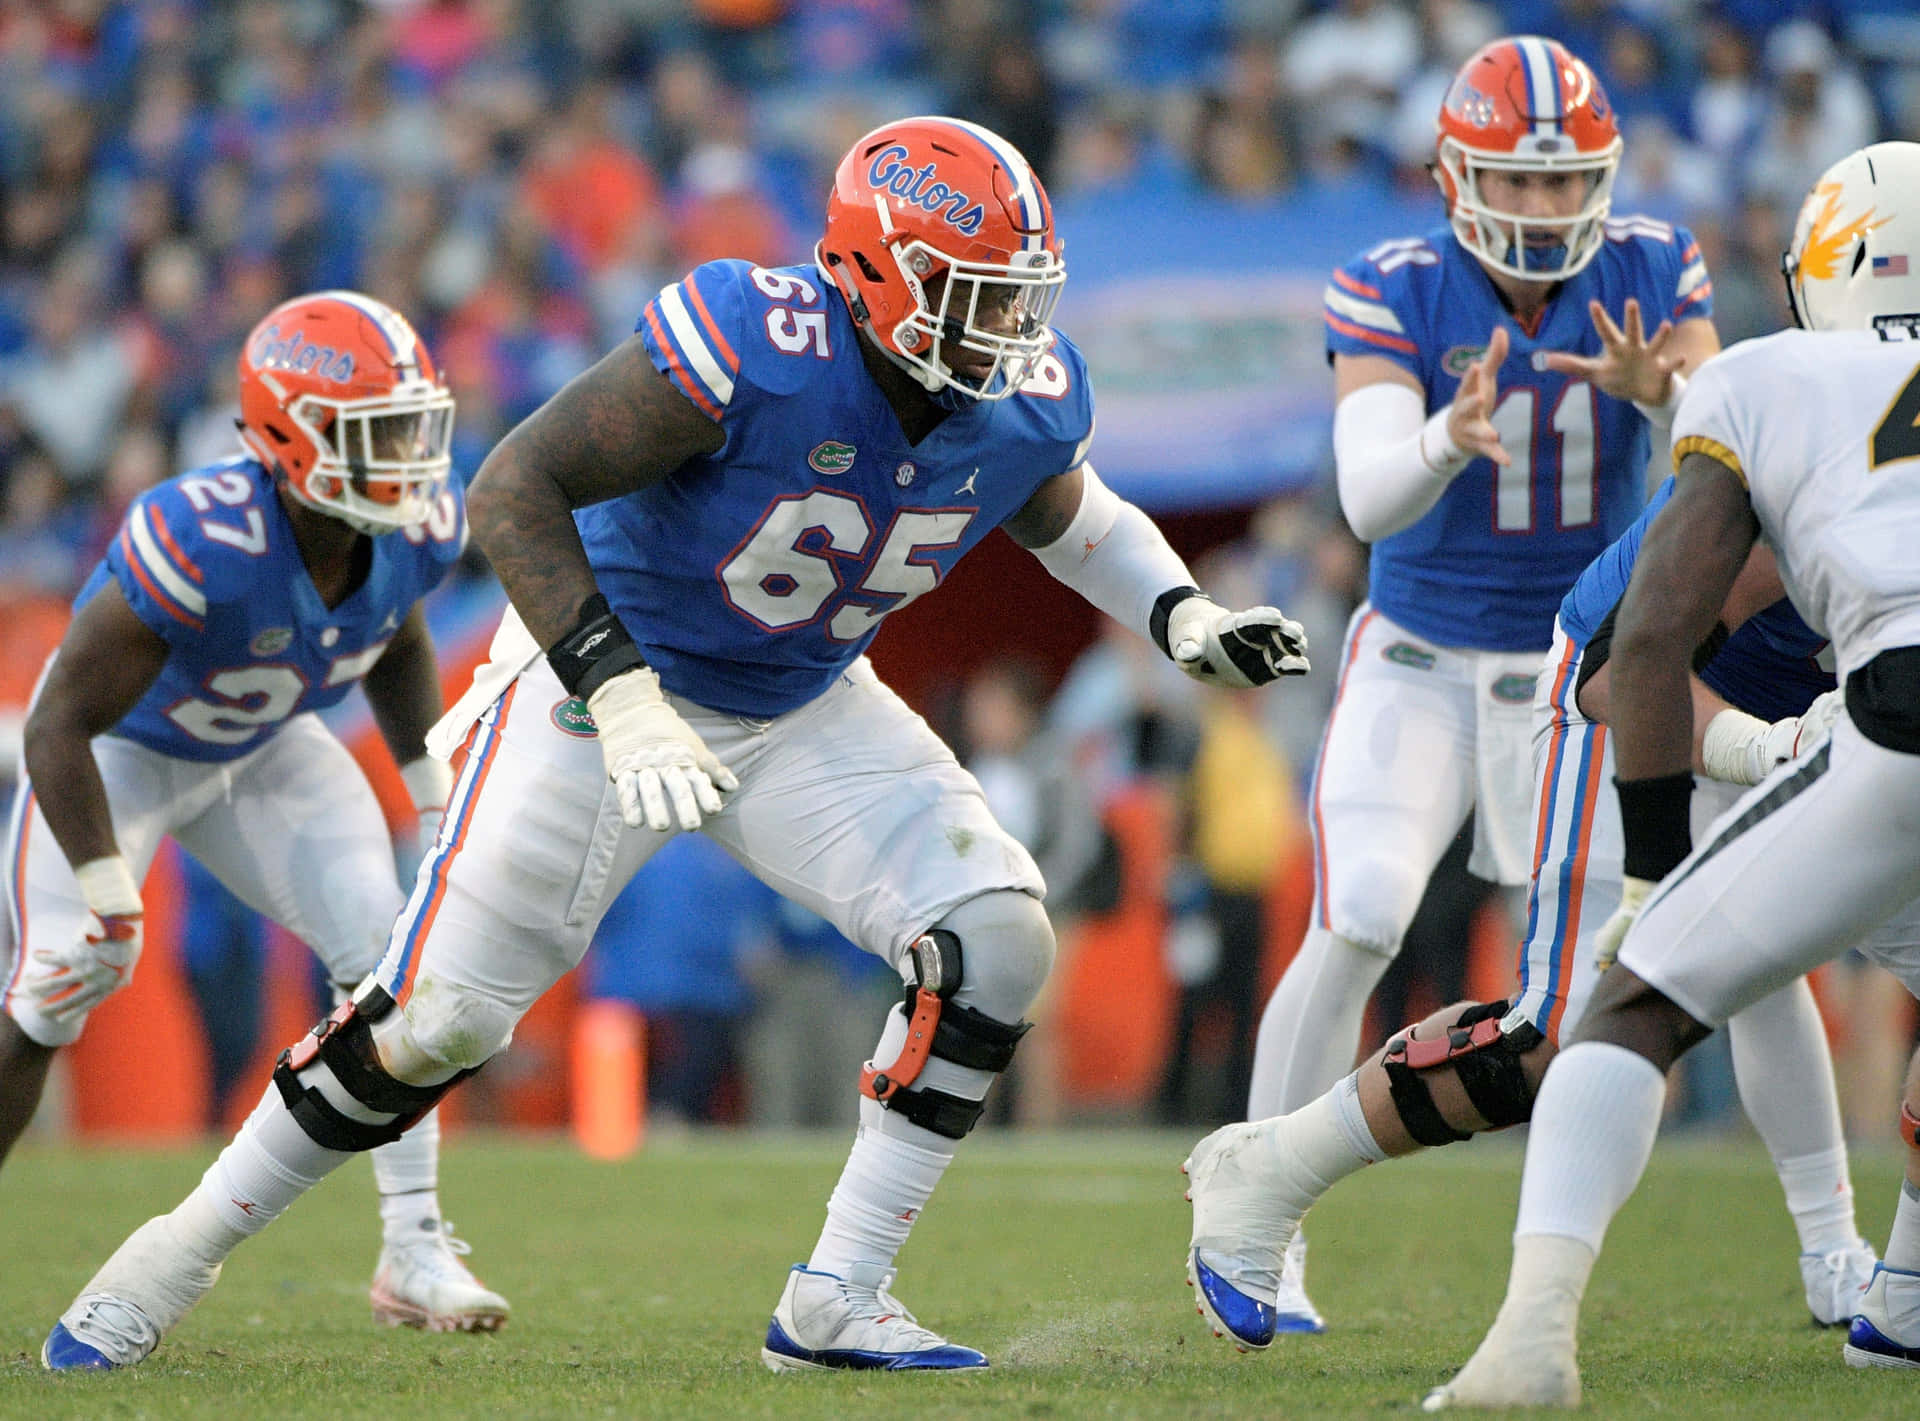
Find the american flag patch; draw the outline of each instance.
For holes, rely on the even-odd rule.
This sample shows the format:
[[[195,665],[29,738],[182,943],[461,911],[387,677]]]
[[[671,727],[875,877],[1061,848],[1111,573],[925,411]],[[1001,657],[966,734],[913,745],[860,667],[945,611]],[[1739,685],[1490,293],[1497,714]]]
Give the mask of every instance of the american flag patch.
[[[1908,256],[1904,255],[1872,257],[1872,276],[1904,277],[1909,274]]]

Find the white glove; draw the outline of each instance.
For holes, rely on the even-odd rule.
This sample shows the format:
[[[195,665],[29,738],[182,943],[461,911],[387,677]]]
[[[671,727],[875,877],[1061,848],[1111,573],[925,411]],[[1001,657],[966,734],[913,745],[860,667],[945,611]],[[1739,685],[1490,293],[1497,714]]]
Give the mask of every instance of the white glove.
[[[1614,966],[1621,945],[1657,884],[1653,881],[1627,875],[1622,881],[1620,904],[1597,932],[1595,940],[1594,964],[1597,971],[1604,972]]]
[[[1309,671],[1307,635],[1303,627],[1269,605],[1232,613],[1205,596],[1193,595],[1176,604],[1167,620],[1167,643],[1175,663],[1189,675],[1211,684],[1239,688],[1264,685],[1283,675],[1304,675]]]
[[[625,823],[667,833],[674,825],[690,831],[702,825],[702,814],[716,814],[723,808],[721,794],[738,788],[738,780],[665,700],[656,672],[644,666],[618,674],[601,685],[588,700],[609,778],[613,781]]]
[[[86,1014],[129,981],[141,951],[143,936],[143,909],[139,890],[123,858],[116,856],[89,861],[75,872],[90,915],[79,938],[60,948],[38,950],[33,956],[43,969],[27,975],[39,1010],[52,1021],[63,1023]]]
[[[454,782],[454,775],[449,765],[428,755],[420,757],[401,767],[399,773],[407,789],[417,817],[415,852],[415,864],[433,849]]]
[[[1800,717],[1788,717],[1769,723],[1733,708],[1719,712],[1708,724],[1702,739],[1702,767],[1711,778],[1738,785],[1757,785],[1781,765],[1798,758],[1826,738],[1845,708],[1843,691],[1836,689],[1817,698]]]

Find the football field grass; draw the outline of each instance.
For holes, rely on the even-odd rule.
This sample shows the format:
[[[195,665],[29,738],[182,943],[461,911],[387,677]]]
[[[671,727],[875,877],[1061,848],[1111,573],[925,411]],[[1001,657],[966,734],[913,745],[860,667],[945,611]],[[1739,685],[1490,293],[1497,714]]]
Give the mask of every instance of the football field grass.
[[[138,1370],[52,1377],[37,1367],[47,1327],[124,1234],[188,1190],[213,1152],[93,1152],[27,1144],[0,1175],[0,1416],[13,1417],[729,1417],[1349,1417],[1418,1415],[1418,1398],[1466,1358],[1495,1310],[1504,1282],[1520,1165],[1516,1145],[1499,1139],[1364,1173],[1339,1188],[1313,1215],[1314,1294],[1335,1330],[1244,1357],[1206,1332],[1181,1278],[1188,1215],[1176,1166],[1192,1136],[1142,1133],[987,1136],[969,1142],[903,1256],[899,1295],[926,1323],[990,1354],[992,1373],[973,1376],[769,1375],[757,1353],[787,1265],[808,1252],[846,1140],[709,1134],[659,1143],[624,1164],[594,1164],[563,1143],[466,1134],[448,1142],[443,1197],[482,1277],[513,1301],[513,1323],[496,1337],[432,1336],[371,1326],[364,1288],[378,1248],[370,1173],[357,1160],[234,1257],[215,1291]],[[1627,1417],[1850,1418],[1920,1416],[1920,1373],[1857,1373],[1840,1362],[1840,1335],[1811,1328],[1801,1300],[1793,1234],[1762,1151],[1739,1140],[1662,1142],[1646,1184],[1618,1220],[1589,1292],[1581,1346],[1590,1415]],[[1891,1153],[1855,1160],[1863,1229],[1883,1240],[1898,1182]]]

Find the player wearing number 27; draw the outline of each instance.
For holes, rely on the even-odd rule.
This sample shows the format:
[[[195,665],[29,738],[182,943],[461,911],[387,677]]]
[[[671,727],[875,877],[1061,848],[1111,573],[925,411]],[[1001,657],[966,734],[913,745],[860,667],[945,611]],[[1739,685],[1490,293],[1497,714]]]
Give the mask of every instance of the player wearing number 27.
[[[1349,523],[1372,546],[1369,597],[1350,623],[1311,794],[1316,897],[1307,934],[1262,1018],[1249,1109],[1255,1121],[1310,1103],[1354,1066],[1367,997],[1398,951],[1433,868],[1471,810],[1475,815],[1474,872],[1510,885],[1529,881],[1531,693],[1562,597],[1583,568],[1630,525],[1644,504],[1649,420],[1667,423],[1687,371],[1718,350],[1707,271],[1689,233],[1644,217],[1610,217],[1610,193],[1622,146],[1606,95],[1588,66],[1553,40],[1521,35],[1488,43],[1461,67],[1438,116],[1436,177],[1446,200],[1448,225],[1424,236],[1385,241],[1336,271],[1326,289],[1324,319],[1337,392],[1334,440],[1339,494]],[[1319,1331],[1322,1323],[1303,1289],[1305,1236],[1294,1242],[1282,1278],[1242,1277],[1253,1294],[1275,1298],[1280,1331]]]
[[[357,293],[337,291],[297,298],[265,316],[239,354],[242,453],[143,493],[77,599],[74,620],[38,686],[25,731],[25,771],[6,842],[7,919],[0,931],[0,962],[11,960],[0,1027],[0,1157],[18,1138],[39,1099],[54,1051],[78,1039],[90,1011],[131,978],[142,943],[141,884],[163,837],[171,835],[243,901],[276,920],[320,955],[341,1001],[374,966],[402,896],[386,821],[363,774],[316,715],[362,684],[428,833],[437,827],[452,775],[425,755],[424,735],[442,709],[435,659],[417,601],[443,578],[467,539],[460,494],[446,479],[453,404],[418,336],[395,310]],[[467,1272],[437,1212],[437,1130],[431,1117],[374,1153],[385,1240],[372,1294],[377,1319],[443,1329],[493,1329],[508,1307]],[[243,1181],[215,1182],[234,1208],[250,1207]]]
[[[368,1123],[429,1103],[506,1044],[517,1019],[583,955],[606,905],[674,832],[702,829],[774,887],[899,969],[906,988],[859,1083],[861,1123],[811,1258],[788,1273],[760,1353],[773,1369],[978,1369],[986,1357],[923,1328],[891,1294],[895,1257],[1016,1046],[1055,951],[1032,858],[992,819],[978,785],[861,655],[886,613],[927,591],[996,525],[1029,548],[1050,572],[1204,680],[1244,687],[1307,671],[1304,635],[1272,607],[1231,613],[1205,597],[1147,516],[1106,489],[1087,460],[1094,410],[1082,357],[1048,322],[1066,276],[1045,190],[1019,153],[992,132],[951,118],[915,118],[875,129],[838,166],[814,262],[770,271],[732,260],[703,265],[648,304],[633,335],[518,427],[489,455],[470,493],[474,529],[513,602],[487,665],[429,744],[468,746],[443,834],[394,930],[386,960],[352,1005],[291,1052],[260,1109],[224,1156],[291,1182],[244,1216],[207,1188],[133,1234],[63,1318],[47,1350],[77,1366],[133,1363],[204,1293],[224,1256],[365,1141]],[[90,1300],[138,1320],[131,1330],[93,1324]]]

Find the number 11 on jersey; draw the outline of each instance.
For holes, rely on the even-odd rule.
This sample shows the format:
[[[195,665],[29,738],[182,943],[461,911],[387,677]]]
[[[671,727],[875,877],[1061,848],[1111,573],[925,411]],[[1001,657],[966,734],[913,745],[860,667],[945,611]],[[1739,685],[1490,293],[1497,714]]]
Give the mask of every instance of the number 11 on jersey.
[[[1587,526],[1596,521],[1594,474],[1597,460],[1593,388],[1583,381],[1568,382],[1546,413],[1545,427],[1538,426],[1540,391],[1528,386],[1511,387],[1502,397],[1490,418],[1512,462],[1496,468],[1494,528],[1501,533],[1530,533],[1542,526],[1535,505],[1535,460],[1558,462],[1556,507],[1547,514],[1559,530]]]

